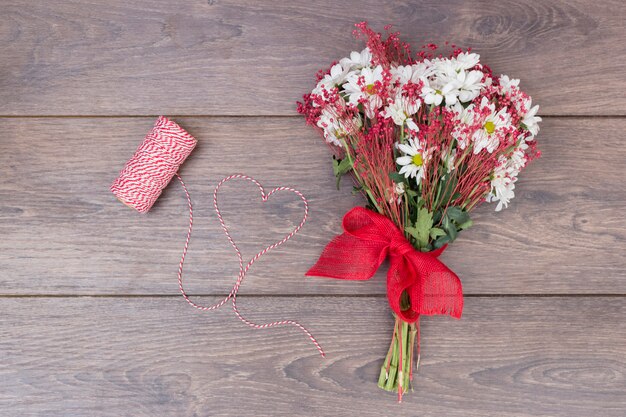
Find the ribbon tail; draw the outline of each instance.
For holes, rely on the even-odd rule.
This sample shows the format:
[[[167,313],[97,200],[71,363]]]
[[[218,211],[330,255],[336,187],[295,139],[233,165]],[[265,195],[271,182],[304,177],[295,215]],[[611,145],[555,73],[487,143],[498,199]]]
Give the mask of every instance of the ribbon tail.
[[[430,262],[430,268],[423,269],[419,269],[420,277],[411,290],[411,307],[417,314],[432,315],[449,315],[455,318],[461,318],[463,307],[463,297],[461,281],[457,275],[444,264],[435,258],[431,258]]]

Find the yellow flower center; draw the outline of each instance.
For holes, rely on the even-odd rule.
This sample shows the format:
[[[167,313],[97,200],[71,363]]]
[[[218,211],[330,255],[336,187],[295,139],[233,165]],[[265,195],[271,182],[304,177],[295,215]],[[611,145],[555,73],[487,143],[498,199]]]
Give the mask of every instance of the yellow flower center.
[[[413,156],[412,159],[413,164],[419,167],[420,165],[421,167],[423,163],[423,159],[421,154],[417,154]]]
[[[484,129],[488,132],[486,133],[490,134],[494,133],[495,129],[495,124],[491,121],[487,121],[484,126]]]
[[[374,94],[375,92],[375,85],[373,84],[370,84],[366,85],[365,89],[368,94]]]

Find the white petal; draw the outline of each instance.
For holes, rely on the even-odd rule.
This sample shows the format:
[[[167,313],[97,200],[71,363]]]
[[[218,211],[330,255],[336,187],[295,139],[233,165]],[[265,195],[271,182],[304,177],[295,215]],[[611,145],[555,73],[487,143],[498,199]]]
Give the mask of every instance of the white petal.
[[[401,156],[403,157],[399,157],[396,159],[396,163],[400,165],[407,165],[412,163],[412,157],[410,156]]]
[[[417,125],[413,120],[414,119],[407,119],[406,123],[408,128],[414,131],[419,131],[419,127]]]
[[[408,145],[404,144],[398,144],[397,147],[404,153],[413,156],[417,153],[417,150]]]
[[[345,69],[351,68],[352,64],[352,60],[349,58],[343,58],[339,61],[342,66],[342,67],[347,68]]]
[[[447,106],[453,105],[457,102],[457,98],[456,94],[452,93],[445,95],[446,103]]]
[[[337,64],[333,66],[330,71],[330,75],[334,78],[340,76],[343,71],[343,69],[341,65],[339,64]]]
[[[410,176],[411,166],[412,165],[405,165],[400,169],[399,174],[405,174],[406,179],[407,178]]]

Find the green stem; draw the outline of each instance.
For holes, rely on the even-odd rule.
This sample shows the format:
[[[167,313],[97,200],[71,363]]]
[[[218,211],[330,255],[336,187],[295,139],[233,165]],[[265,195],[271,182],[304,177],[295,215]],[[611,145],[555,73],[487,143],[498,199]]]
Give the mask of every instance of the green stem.
[[[403,393],[407,392],[410,386],[412,373],[412,365],[414,357],[413,351],[415,347],[415,341],[417,333],[416,324],[406,322],[396,316],[393,338],[385,360],[381,368],[378,382],[378,386],[387,391],[398,392],[400,385]],[[400,364],[400,356],[402,360]]]
[[[381,208],[377,203],[374,197],[371,192],[368,188],[363,187],[367,194],[371,203],[373,204],[376,209],[380,214],[384,214],[383,210]]]

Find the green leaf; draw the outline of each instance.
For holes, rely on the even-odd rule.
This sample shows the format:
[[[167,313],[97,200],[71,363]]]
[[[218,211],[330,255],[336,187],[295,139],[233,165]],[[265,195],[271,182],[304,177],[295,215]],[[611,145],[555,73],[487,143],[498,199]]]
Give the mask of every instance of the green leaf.
[[[405,230],[408,234],[415,238],[420,249],[427,247],[429,242],[430,231],[433,225],[432,214],[428,210],[422,209],[418,210],[417,217],[414,227],[406,227]]]
[[[343,175],[347,173],[352,169],[352,165],[348,158],[342,159],[344,160],[333,158],[333,168],[334,174],[337,179],[337,188],[339,189],[340,180]]]
[[[396,172],[390,172],[389,175],[390,179],[396,183],[401,183],[405,182],[405,178],[404,175],[402,175]]]
[[[465,230],[472,226],[473,224],[473,222],[470,218],[468,221],[463,223],[458,226],[459,230]]]
[[[457,229],[456,227],[450,219],[448,215],[446,215],[443,219],[442,225],[443,229],[447,232],[447,234],[450,239],[449,241],[451,242],[455,240],[457,236]]]
[[[446,234],[446,233],[443,229],[434,227],[430,229],[430,235],[431,239],[435,240],[436,239],[439,237],[447,235]]]
[[[346,158],[342,160],[338,159],[334,159],[333,162],[333,169],[336,176],[344,175],[352,169],[352,165],[349,160],[350,159]]]
[[[448,235],[450,239],[450,242],[454,241],[457,237],[458,236],[458,232],[455,226],[451,226],[453,227],[449,230]]]
[[[442,216],[442,211],[440,208],[433,213],[433,222],[434,224],[438,224],[441,222]]]
[[[452,220],[458,225],[460,225],[470,221],[470,217],[468,213],[464,211],[459,207],[453,206],[454,207],[449,207],[447,210],[447,216]]]
[[[450,242],[450,240],[449,236],[445,235],[446,236],[442,236],[435,240],[435,241],[433,244],[434,249],[438,249]]]
[[[408,226],[406,227],[405,228],[405,232],[416,239],[418,238],[419,234],[417,228]]]

